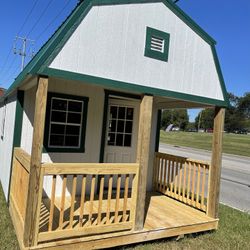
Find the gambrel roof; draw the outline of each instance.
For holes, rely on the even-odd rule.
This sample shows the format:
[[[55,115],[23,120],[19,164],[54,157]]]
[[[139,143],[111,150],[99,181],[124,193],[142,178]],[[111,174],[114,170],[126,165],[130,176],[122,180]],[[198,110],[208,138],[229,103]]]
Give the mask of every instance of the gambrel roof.
[[[15,89],[19,87],[28,75],[47,75],[57,77],[62,77],[68,79],[73,79],[115,88],[117,85],[121,89],[156,95],[169,97],[211,105],[221,106],[224,107],[228,106],[228,99],[226,90],[215,47],[216,41],[210,36],[188,16],[175,4],[170,0],[93,0],[86,0],[80,2],[64,22],[27,65],[7,91],[6,95],[10,94]],[[124,81],[107,79],[91,75],[72,73],[74,72],[65,72],[54,69],[54,70],[48,67],[58,54],[68,40],[91,9],[93,6],[110,5],[115,5],[139,3],[158,3],[158,1],[162,3],[169,9],[210,46],[220,84],[220,86],[223,96],[223,100],[219,100],[211,98],[183,93],[170,90],[163,90],[155,88],[145,87]]]

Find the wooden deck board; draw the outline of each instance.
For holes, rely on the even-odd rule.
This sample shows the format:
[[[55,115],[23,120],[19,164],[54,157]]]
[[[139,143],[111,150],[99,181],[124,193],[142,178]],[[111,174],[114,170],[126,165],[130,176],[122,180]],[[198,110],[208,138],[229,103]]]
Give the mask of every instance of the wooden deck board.
[[[73,249],[77,247],[81,247],[85,249],[94,249],[103,248],[141,242],[184,234],[216,229],[219,221],[209,217],[204,213],[180,202],[158,193],[147,193],[147,197],[145,209],[146,217],[143,230],[139,231],[125,231],[121,232],[107,233],[100,235],[94,235],[64,240],[60,240],[44,243],[40,242],[39,246],[30,249],[44,249],[48,248],[55,249]],[[43,209],[43,216],[40,224],[46,227],[49,219],[48,214],[49,208],[48,204],[43,204],[42,211]],[[70,200],[65,199],[65,209],[66,217],[70,210]],[[98,210],[97,203],[94,202],[93,211],[94,214],[98,214]],[[103,206],[103,211],[107,210],[107,205],[104,201]],[[56,198],[55,202],[55,206],[59,207],[60,203]],[[122,213],[123,206],[122,201],[119,205]],[[75,215],[79,216],[79,209],[75,211]],[[87,204],[84,214],[88,212],[88,206]],[[80,202],[78,196],[75,205]],[[131,204],[131,198],[128,202],[128,208]],[[115,202],[113,202],[111,207],[115,207]],[[97,223],[97,217],[95,217],[95,223]],[[112,219],[114,219],[114,214],[111,215]],[[78,224],[74,226],[77,228]],[[45,202],[49,203],[46,199]]]

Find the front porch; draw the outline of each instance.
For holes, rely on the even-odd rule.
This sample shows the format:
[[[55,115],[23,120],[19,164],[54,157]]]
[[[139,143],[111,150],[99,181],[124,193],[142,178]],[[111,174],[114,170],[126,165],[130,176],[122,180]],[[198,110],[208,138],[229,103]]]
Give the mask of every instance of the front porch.
[[[20,245],[24,249],[72,249],[77,246],[86,249],[97,249],[124,245],[192,233],[216,229],[219,221],[207,215],[207,196],[210,165],[207,163],[161,153],[155,153],[153,182],[155,192],[147,192],[145,204],[145,219],[141,230],[135,230],[135,218],[137,197],[139,164],[125,164],[61,163],[48,163],[42,164],[42,184],[39,191],[40,197],[38,207],[38,227],[34,229],[36,233],[36,245],[28,248],[23,246],[23,239],[25,235],[24,223],[27,218],[26,209],[28,185],[27,179],[30,173],[30,157],[23,149],[16,148],[13,161],[13,178],[10,199],[10,211]]]

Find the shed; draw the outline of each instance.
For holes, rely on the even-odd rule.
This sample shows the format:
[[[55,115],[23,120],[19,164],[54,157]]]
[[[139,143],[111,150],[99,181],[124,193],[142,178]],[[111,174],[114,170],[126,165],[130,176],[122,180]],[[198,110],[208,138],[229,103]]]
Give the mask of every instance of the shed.
[[[228,104],[227,95],[215,48],[216,42],[176,5],[170,0],[86,0],[80,2],[64,22],[23,70],[1,99],[0,110],[1,133],[0,146],[0,178],[21,248],[26,249],[46,249],[105,248],[191,233],[216,229],[218,225],[218,206],[220,183],[222,136],[224,120],[224,110]],[[212,157],[210,163],[167,154],[159,152],[159,124],[161,109],[170,108],[203,108],[205,107],[215,108]]]

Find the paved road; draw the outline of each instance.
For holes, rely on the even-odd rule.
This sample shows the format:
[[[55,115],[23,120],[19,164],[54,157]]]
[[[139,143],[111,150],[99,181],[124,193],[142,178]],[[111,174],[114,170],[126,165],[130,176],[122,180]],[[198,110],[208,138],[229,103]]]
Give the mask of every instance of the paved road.
[[[220,201],[222,203],[238,209],[250,213],[250,157],[246,157],[226,154],[223,153],[221,182]],[[160,144],[160,152],[163,152],[176,155],[187,157],[194,159],[198,159],[208,161],[210,161],[211,157],[211,152],[203,150],[194,149],[185,147],[181,147],[164,144]]]

